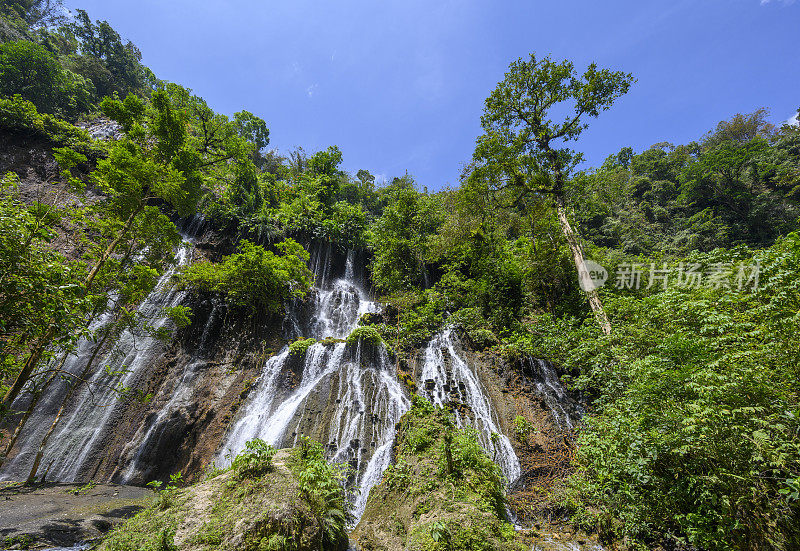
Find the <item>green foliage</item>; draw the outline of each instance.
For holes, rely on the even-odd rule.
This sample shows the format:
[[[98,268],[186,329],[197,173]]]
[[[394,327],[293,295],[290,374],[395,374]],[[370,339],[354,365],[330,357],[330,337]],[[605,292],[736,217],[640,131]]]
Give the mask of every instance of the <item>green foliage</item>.
[[[477,329],[468,333],[468,336],[473,347],[477,350],[483,350],[499,343],[498,339],[490,329]]]
[[[174,536],[179,523],[176,513],[176,508],[163,509],[157,506],[151,506],[144,510],[110,533],[102,543],[101,548],[105,551],[177,551],[174,541]]]
[[[441,425],[448,423],[447,411],[436,407],[424,398],[418,395],[412,395],[412,407],[408,413],[409,421],[403,436],[403,441],[410,453],[422,453],[429,448],[439,439]]]
[[[599,68],[592,62],[581,76],[575,71],[573,63],[567,60],[556,62],[548,57],[538,58],[532,53],[528,59],[521,58],[512,63],[505,77],[487,99],[481,122],[485,132],[477,141],[474,157],[475,166],[470,177],[498,185],[509,184],[522,194],[546,192],[561,196],[566,179],[583,157],[566,146],[567,142],[576,140],[587,127],[585,118],[598,116],[600,112],[609,109],[617,98],[625,94],[634,80],[630,74]],[[561,122],[556,122],[557,114],[567,112]]]
[[[793,482],[800,472],[800,447],[795,436],[800,429],[797,380],[800,290],[800,235],[791,234],[770,248],[755,253],[751,259],[761,264],[761,284],[758,294],[731,288],[676,288],[643,296],[608,295],[606,299],[616,331],[610,336],[602,336],[587,325],[543,331],[541,344],[562,343],[552,348],[568,370],[581,365],[582,375],[572,384],[595,395],[596,414],[588,417],[579,437],[577,459],[579,470],[572,480],[574,507],[579,518],[592,511],[619,519],[614,535],[640,539],[667,534],[706,549],[732,549],[762,547],[789,549],[797,546],[798,503],[791,499]],[[692,258],[704,262],[731,261],[734,252],[718,251]]]
[[[320,550],[334,550],[347,540],[346,526],[351,517],[346,499],[344,485],[347,475],[345,466],[325,462],[323,446],[306,438],[301,438],[297,447],[293,449],[291,467],[299,482],[300,494],[307,502],[323,529],[323,537]]]
[[[0,94],[19,94],[31,101],[43,112],[74,120],[93,111],[98,101],[106,96],[135,94],[145,99],[157,85],[157,80],[151,71],[140,63],[142,53],[130,42],[125,42],[107,21],[98,21],[93,23],[85,11],[77,10],[75,19],[69,22],[60,1],[40,0],[22,0],[4,4],[2,10],[2,31],[0,35],[0,87]]]
[[[372,346],[379,346],[383,341],[379,332],[373,326],[358,326],[350,333],[346,339],[347,344],[354,345],[361,343]]]
[[[192,310],[190,307],[182,305],[176,305],[178,306],[168,307],[163,310],[165,314],[179,329],[187,327],[192,324]]]
[[[272,446],[259,439],[255,439],[246,442],[245,449],[234,458],[231,464],[232,469],[239,479],[257,477],[273,469],[272,459],[276,451]]]
[[[93,82],[99,98],[116,94],[123,96],[134,94],[144,97],[148,95],[156,81],[152,72],[141,64],[141,52],[131,41],[125,42],[107,21],[92,22],[85,10],[77,9],[75,22],[63,31],[71,34],[76,41],[76,51],[71,51],[66,64]]]
[[[52,323],[57,324],[67,336],[80,322],[80,318],[92,305],[82,293],[79,284],[82,272],[80,267],[49,247],[49,243],[54,234],[50,224],[58,214],[58,208],[40,202],[28,209],[18,195],[18,178],[12,173],[0,178],[0,278],[2,290],[0,295],[0,374],[5,382],[16,373],[18,363],[23,360],[29,344],[41,337]]]
[[[94,91],[92,83],[79,75],[63,68],[55,57],[42,46],[28,41],[17,41],[0,44],[0,95],[10,96],[17,94],[32,102],[40,112],[56,115],[74,120],[78,114],[88,112]]]
[[[500,549],[521,550],[525,548],[517,541],[513,526],[505,521],[503,482],[499,467],[485,454],[473,429],[457,429],[448,411],[433,405],[422,397],[413,395],[411,409],[401,418],[398,429],[396,462],[385,473],[381,484],[373,489],[361,524],[381,532],[383,541],[395,541],[404,548],[431,551],[459,550],[463,549],[495,551]],[[355,536],[362,548],[371,548],[368,533],[360,533],[357,527]]]
[[[86,495],[93,489],[97,486],[97,482],[91,481],[87,483],[80,486],[76,488],[70,488],[65,490],[65,493],[70,493],[74,495]]]
[[[169,481],[166,485],[160,480],[153,480],[145,485],[158,495],[154,505],[157,510],[166,510],[178,504],[178,500],[177,491],[183,483],[183,476],[181,472],[170,474]]]
[[[436,199],[421,194],[414,189],[412,179],[407,176],[402,179],[396,179],[384,191],[387,204],[380,219],[376,221],[372,229],[372,243],[375,250],[371,268],[374,283],[379,290],[388,293],[397,293],[411,290],[419,286],[423,281],[423,271],[428,248],[428,237],[441,222],[441,214],[436,208]]]
[[[742,243],[761,246],[770,245],[778,237],[795,228],[800,212],[794,190],[798,184],[798,131],[788,128],[780,133],[765,121],[766,110],[760,110],[750,115],[738,115],[720,125],[700,142],[682,146],[659,144],[637,155],[628,149],[608,158],[601,168],[576,178],[569,190],[578,217],[587,237],[600,246],[617,248],[629,254],[650,254],[660,251],[675,254],[685,254],[692,250],[709,251],[717,247],[729,247]]]
[[[513,422],[514,432],[517,438],[522,441],[526,440],[530,435],[536,432],[536,430],[532,423],[527,419],[523,416],[519,415],[515,417]]]
[[[317,340],[313,338],[307,338],[305,339],[301,338],[289,344],[290,355],[300,357],[304,356],[310,347],[317,343]]]
[[[276,313],[282,310],[284,300],[303,298],[310,289],[313,276],[306,264],[310,254],[294,240],[288,239],[276,245],[278,255],[246,240],[240,243],[240,252],[229,256],[219,263],[204,261],[187,266],[181,273],[180,278],[183,285],[223,293],[231,303],[240,306],[248,306],[270,313]]]
[[[0,97],[0,127],[10,132],[25,133],[41,137],[57,145],[65,145],[86,153],[92,150],[96,151],[96,146],[90,145],[90,139],[86,132],[49,114],[40,114],[33,103],[17,94],[8,98]]]

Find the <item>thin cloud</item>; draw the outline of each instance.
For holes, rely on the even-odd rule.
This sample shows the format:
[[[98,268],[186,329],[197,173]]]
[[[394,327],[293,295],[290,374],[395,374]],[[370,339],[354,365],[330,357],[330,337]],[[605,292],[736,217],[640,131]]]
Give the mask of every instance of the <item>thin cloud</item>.
[[[319,86],[318,83],[313,84],[307,88],[306,92],[309,98],[312,98]]]
[[[786,6],[794,4],[796,0],[761,0],[761,5],[763,6],[775,2],[773,3],[778,3],[782,4]]]
[[[786,124],[796,126],[800,126],[800,121],[798,118],[798,114],[796,113],[795,115],[791,117],[786,120]]]

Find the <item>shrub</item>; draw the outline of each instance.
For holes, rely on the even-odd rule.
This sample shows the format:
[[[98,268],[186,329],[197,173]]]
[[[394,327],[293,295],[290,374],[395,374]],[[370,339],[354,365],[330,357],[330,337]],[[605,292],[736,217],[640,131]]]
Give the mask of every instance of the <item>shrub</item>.
[[[240,245],[241,252],[228,256],[221,263],[201,262],[188,266],[181,272],[180,281],[183,286],[194,287],[223,293],[232,304],[243,307],[249,307],[269,313],[277,313],[283,309],[283,301],[293,298],[304,298],[312,286],[313,276],[306,264],[310,254],[294,240],[288,239],[276,245],[279,255],[265,249],[247,240],[243,240]]]
[[[493,332],[488,329],[477,329],[467,333],[470,342],[476,350],[483,350],[493,346],[499,344],[499,340]]]
[[[192,310],[189,306],[178,305],[173,307],[166,307],[164,310],[165,315],[179,328],[184,328],[189,326],[192,321]]]
[[[40,114],[33,103],[17,94],[11,97],[0,97],[0,128],[10,132],[21,132],[39,136],[57,145],[63,145],[71,147],[88,155],[91,154],[95,156],[102,150],[103,146],[92,142],[87,132],[78,128],[71,124],[48,114]]]
[[[522,415],[517,415],[514,420],[514,430],[516,437],[520,440],[524,440],[531,434],[535,433],[536,430],[532,423]]]
[[[347,476],[346,466],[328,463],[325,459],[322,445],[303,436],[293,451],[290,466],[299,482],[301,498],[305,499],[323,529],[322,550],[339,549],[341,544],[347,540],[346,526],[351,517],[343,483]]]
[[[258,439],[249,440],[245,445],[245,449],[236,456],[231,463],[231,467],[239,479],[250,478],[256,477],[272,470],[273,466],[272,459],[276,451],[273,447],[262,440]]]

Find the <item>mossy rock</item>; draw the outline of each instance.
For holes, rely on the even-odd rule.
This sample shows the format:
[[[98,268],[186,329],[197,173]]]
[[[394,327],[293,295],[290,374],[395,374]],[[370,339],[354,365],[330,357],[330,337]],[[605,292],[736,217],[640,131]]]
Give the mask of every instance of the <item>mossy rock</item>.
[[[341,550],[347,548],[347,540],[323,544],[325,528],[313,512],[311,504],[303,497],[291,454],[286,450],[279,450],[271,459],[272,468],[260,476],[244,477],[231,468],[221,472],[203,482],[189,488],[162,493],[156,503],[132,518],[110,534],[99,547],[99,551],[204,551],[208,550],[281,551]]]
[[[352,346],[358,344],[359,340],[362,344],[366,344],[376,346],[380,345],[383,341],[379,332],[373,326],[357,326],[348,336],[346,340],[347,344]]]
[[[372,312],[368,312],[361,315],[358,321],[357,325],[362,326],[371,326],[378,325],[384,322],[383,315],[380,313]]]
[[[301,338],[289,344],[289,349],[290,355],[297,357],[301,357],[305,355],[308,349],[312,346],[317,343],[317,340],[313,338]]]
[[[459,550],[492,551],[529,549],[517,535],[512,525],[504,519],[503,482],[499,468],[484,453],[473,430],[456,429],[448,411],[434,406],[419,396],[414,396],[412,408],[400,420],[396,446],[396,461],[386,472],[381,482],[371,490],[364,515],[350,537],[364,551],[440,551]],[[445,448],[450,448],[449,461]]]

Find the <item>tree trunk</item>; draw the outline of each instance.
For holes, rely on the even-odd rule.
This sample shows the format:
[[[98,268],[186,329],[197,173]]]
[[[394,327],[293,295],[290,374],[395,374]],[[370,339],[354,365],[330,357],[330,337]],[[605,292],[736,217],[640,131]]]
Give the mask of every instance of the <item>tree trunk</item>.
[[[57,327],[53,323],[34,345],[17,377],[3,398],[0,412],[5,411],[10,408],[12,403],[24,387],[42,356],[46,348],[58,332]],[[130,230],[136,217],[144,208],[146,202],[142,201],[137,208],[132,211],[119,235],[110,243],[89,274],[84,284],[84,292],[88,293],[98,273]]]
[[[556,205],[557,214],[562,231],[568,243],[579,277],[585,277],[581,274],[585,272],[583,252],[577,235],[569,222],[562,197],[556,194],[554,198]],[[596,319],[605,335],[610,335],[611,331],[611,325],[599,295],[596,289],[591,289],[586,291],[590,305],[592,309]]]
[[[30,404],[22,418],[17,425],[13,434],[2,454],[0,457],[0,467],[1,467],[12,450],[18,439],[21,434],[22,430],[46,389],[55,378],[58,372],[56,370],[44,384],[41,391],[35,394]]]
[[[0,412],[8,411],[11,407],[13,402],[22,390],[29,379],[40,359],[45,349],[55,336],[57,332],[56,326],[51,325],[37,341],[31,351],[22,368],[11,386],[6,393],[3,399],[0,408]]]
[[[69,390],[64,398],[60,407],[52,423],[39,446],[34,462],[29,475],[25,484],[33,484],[35,480],[45,447],[58,424],[66,408],[75,392],[82,383],[87,377],[97,355],[104,345],[112,331],[109,328],[94,350],[81,373],[80,377]]]

